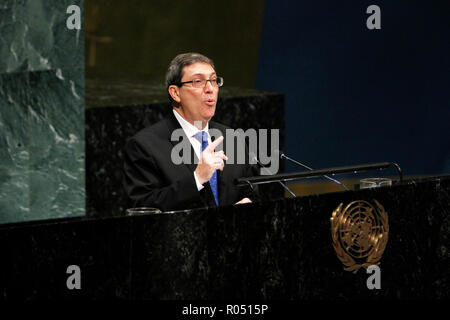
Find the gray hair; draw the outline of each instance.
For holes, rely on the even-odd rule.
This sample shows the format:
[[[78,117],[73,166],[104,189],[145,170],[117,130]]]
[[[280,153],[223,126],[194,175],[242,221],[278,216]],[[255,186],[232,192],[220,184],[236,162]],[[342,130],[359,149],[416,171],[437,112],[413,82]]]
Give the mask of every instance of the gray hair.
[[[212,60],[207,57],[203,55],[198,53],[191,52],[189,53],[185,53],[177,55],[170,63],[166,74],[166,90],[168,91],[169,86],[174,85],[178,86],[181,81],[183,75],[183,71],[184,67],[200,62],[210,64],[214,69],[214,64]],[[171,103],[175,103],[169,93],[168,94],[169,100]]]

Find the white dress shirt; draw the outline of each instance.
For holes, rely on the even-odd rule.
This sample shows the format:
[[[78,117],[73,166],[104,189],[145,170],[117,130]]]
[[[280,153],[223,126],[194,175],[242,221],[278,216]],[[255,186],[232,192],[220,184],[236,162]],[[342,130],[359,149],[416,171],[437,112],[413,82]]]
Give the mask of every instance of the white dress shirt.
[[[190,142],[198,159],[202,158],[201,157],[201,143],[195,136],[198,132],[203,131],[207,132],[208,144],[211,144],[211,138],[209,132],[209,123],[207,123],[204,129],[200,130],[196,127],[187,121],[173,108],[173,112],[176,118]],[[197,175],[194,171],[194,176],[198,190],[199,191],[205,187],[199,182]]]

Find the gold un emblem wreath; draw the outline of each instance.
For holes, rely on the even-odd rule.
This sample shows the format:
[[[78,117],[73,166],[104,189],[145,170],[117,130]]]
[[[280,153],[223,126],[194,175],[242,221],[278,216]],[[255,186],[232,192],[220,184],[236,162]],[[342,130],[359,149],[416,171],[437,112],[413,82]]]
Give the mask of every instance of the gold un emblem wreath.
[[[343,202],[333,211],[331,219],[331,230],[333,246],[338,257],[344,265],[344,270],[355,273],[362,267],[367,268],[371,265],[378,265],[387,244],[389,231],[388,215],[381,204],[374,199],[375,206],[368,202],[361,200],[350,202],[343,210]]]

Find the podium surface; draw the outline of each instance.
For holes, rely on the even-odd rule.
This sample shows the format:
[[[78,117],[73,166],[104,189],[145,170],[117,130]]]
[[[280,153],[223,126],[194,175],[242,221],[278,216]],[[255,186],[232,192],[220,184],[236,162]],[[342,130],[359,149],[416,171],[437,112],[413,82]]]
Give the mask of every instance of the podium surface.
[[[450,295],[450,176],[443,176],[405,182],[394,186],[307,196],[241,205],[199,209],[151,215],[98,218],[78,218],[20,223],[0,226],[0,249],[3,255],[0,267],[0,296],[4,299],[24,298],[29,299],[50,298],[54,299],[103,298],[134,299],[180,299],[223,300],[227,299],[260,300],[305,300],[316,299],[339,300],[366,299],[448,299]],[[81,289],[68,289],[68,283],[72,275],[70,266],[79,267]],[[378,271],[367,273],[366,266],[377,265]],[[341,225],[338,229],[335,218],[340,216]],[[375,283],[381,288],[372,288]]]

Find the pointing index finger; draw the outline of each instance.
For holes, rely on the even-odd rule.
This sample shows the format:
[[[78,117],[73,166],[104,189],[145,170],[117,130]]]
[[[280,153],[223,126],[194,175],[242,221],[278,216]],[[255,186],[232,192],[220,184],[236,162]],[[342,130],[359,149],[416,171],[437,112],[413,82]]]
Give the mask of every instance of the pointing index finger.
[[[205,150],[205,151],[212,152],[213,152],[216,147],[223,141],[224,137],[222,136],[221,136],[218,138],[208,146]]]

